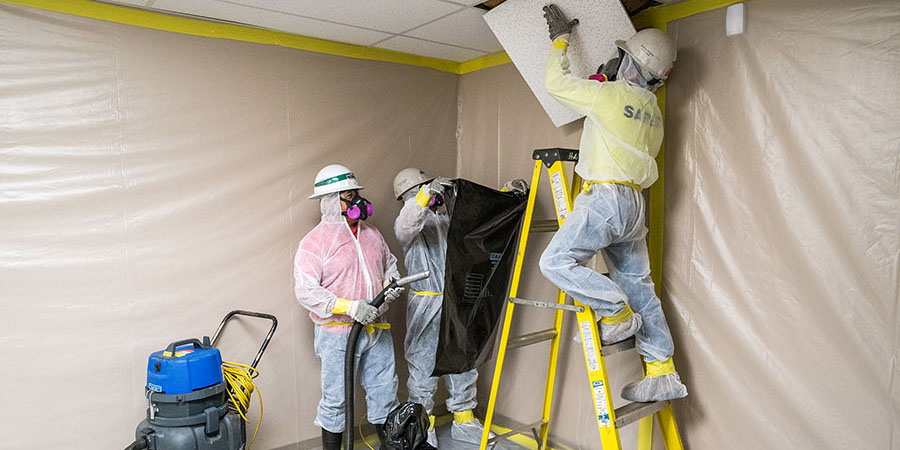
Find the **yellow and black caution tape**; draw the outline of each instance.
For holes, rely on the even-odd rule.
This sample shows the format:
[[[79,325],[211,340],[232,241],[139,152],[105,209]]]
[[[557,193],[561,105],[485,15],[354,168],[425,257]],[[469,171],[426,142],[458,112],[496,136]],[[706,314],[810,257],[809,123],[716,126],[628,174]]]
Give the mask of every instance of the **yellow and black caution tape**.
[[[250,443],[247,447],[248,450],[251,448],[261,424],[263,409],[263,404],[261,394],[254,384],[253,378],[260,373],[254,368],[245,364],[223,361],[222,366],[223,375],[228,387],[227,391],[231,402],[231,409],[236,410],[241,416],[245,422],[249,422],[245,414],[248,411],[252,397],[252,393],[256,391],[258,398],[260,411],[259,416],[259,420]]]

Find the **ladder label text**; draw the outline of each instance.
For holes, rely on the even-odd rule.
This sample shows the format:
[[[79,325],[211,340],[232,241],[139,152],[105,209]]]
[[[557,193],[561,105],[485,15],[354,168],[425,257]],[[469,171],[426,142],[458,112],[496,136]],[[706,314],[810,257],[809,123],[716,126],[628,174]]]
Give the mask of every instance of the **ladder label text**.
[[[589,371],[592,372],[600,370],[599,364],[592,331],[592,322],[588,321],[584,321],[580,323],[582,339]]]
[[[560,172],[554,172],[550,174],[554,200],[559,220],[565,220],[569,212],[567,203],[565,186],[564,186]]]
[[[594,395],[596,410],[597,410],[599,426],[604,427],[610,427],[610,419],[607,404],[607,399],[603,381],[601,380],[591,382]]]

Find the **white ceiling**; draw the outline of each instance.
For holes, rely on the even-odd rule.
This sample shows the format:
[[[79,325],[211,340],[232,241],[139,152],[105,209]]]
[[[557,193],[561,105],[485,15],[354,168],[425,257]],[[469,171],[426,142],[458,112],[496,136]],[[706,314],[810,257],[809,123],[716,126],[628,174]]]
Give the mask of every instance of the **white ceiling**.
[[[305,36],[358,45],[376,47],[460,62],[503,50],[483,19],[484,10],[473,7],[485,0],[114,0],[110,2],[146,9],[232,22]]]

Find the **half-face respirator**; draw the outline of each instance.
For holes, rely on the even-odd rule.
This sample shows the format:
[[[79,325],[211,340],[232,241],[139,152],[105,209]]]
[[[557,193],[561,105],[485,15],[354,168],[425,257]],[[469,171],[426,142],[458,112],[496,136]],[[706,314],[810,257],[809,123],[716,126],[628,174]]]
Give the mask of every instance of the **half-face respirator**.
[[[342,214],[351,219],[365,220],[370,216],[372,216],[374,211],[373,204],[354,191],[352,198],[348,200],[340,196],[340,200],[347,205],[347,210]]]
[[[428,205],[430,207],[438,207],[445,204],[445,198],[443,193],[439,193],[431,197],[431,198]]]

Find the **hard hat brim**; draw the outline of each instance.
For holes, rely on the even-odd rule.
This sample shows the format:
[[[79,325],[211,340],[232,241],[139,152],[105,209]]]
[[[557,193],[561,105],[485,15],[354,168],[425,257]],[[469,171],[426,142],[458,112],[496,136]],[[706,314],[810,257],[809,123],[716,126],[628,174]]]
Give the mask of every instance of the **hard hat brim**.
[[[314,194],[308,197],[308,199],[313,200],[318,199],[324,196],[332,193],[341,192],[349,190],[363,190],[365,186],[357,186],[359,187],[355,187],[348,189],[341,189],[327,192],[323,192],[318,194]]]
[[[397,196],[397,201],[402,200],[402,197],[411,190],[415,188],[419,187],[425,184],[429,183],[435,179],[437,177],[433,177],[431,178],[423,181],[417,184],[411,186],[400,194],[401,195]]]

